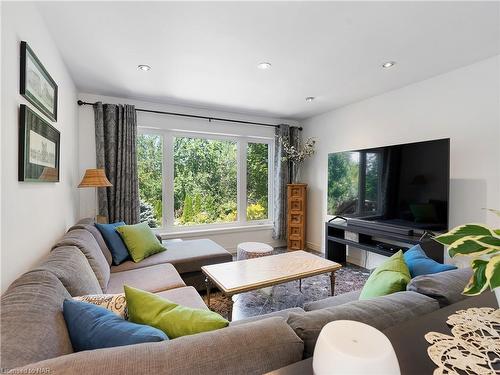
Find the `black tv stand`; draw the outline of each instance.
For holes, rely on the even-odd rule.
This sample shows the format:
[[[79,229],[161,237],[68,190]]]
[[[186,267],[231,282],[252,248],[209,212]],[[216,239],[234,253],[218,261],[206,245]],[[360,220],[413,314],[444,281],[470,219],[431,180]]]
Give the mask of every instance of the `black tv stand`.
[[[401,248],[404,252],[413,245],[420,244],[423,249],[429,257],[441,263],[444,261],[444,247],[431,238],[424,236],[419,236],[412,233],[408,235],[400,233],[382,230],[375,228],[353,225],[349,221],[345,222],[329,222],[325,222],[325,257],[330,260],[340,263],[346,263],[346,253],[347,245],[363,250],[386,256],[391,256]],[[345,232],[358,233],[358,242],[345,238]],[[399,246],[390,243],[397,242],[408,245],[406,246]]]

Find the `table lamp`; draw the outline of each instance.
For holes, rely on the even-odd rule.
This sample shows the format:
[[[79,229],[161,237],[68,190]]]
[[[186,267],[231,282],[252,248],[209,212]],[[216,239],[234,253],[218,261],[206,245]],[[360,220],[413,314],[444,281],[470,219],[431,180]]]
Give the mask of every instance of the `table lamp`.
[[[79,188],[95,188],[96,202],[96,222],[101,223],[107,223],[107,218],[105,217],[99,216],[98,189],[99,188],[104,187],[108,187],[113,186],[107,178],[104,169],[87,169],[78,187]]]
[[[364,323],[347,320],[340,320],[327,323],[320,332],[314,351],[313,360],[313,371],[315,375],[381,374],[386,375],[400,375],[399,363],[393,348],[388,338],[380,331]]]

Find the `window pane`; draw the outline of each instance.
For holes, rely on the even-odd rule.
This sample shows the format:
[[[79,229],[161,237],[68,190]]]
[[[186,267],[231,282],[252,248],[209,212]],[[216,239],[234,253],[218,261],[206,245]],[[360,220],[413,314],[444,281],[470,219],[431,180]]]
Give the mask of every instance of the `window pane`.
[[[158,227],[162,225],[162,172],[163,144],[162,137],[158,135],[152,135],[140,134],[137,138],[137,157],[139,184],[140,206],[140,221],[148,223],[150,227]]]
[[[269,152],[267,144],[252,143],[248,143],[247,152],[247,221],[268,219],[268,160]]]
[[[233,222],[237,220],[237,150],[236,143],[231,141],[210,140],[198,138],[176,137],[174,141],[174,211],[175,225],[194,225],[201,224]]]

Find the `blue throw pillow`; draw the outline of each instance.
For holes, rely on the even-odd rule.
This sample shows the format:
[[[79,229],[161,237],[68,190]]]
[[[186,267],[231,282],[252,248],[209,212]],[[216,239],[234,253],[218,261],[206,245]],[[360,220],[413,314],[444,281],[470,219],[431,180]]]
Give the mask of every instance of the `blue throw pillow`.
[[[63,301],[63,312],[72,345],[75,352],[86,350],[90,350],[120,346],[149,342],[156,342],[168,340],[167,335],[162,331],[150,326],[133,323],[123,319],[113,312],[102,307],[93,304],[67,299]]]
[[[130,259],[130,255],[127,248],[118,232],[116,232],[115,228],[120,226],[124,226],[126,224],[123,222],[117,222],[110,224],[103,224],[95,223],[95,225],[101,233],[111,253],[112,257],[112,261],[114,265],[118,265],[128,259]]]
[[[432,274],[455,269],[458,267],[452,265],[446,264],[442,264],[428,257],[423,250],[420,245],[416,245],[404,253],[404,259],[409,269],[412,278],[421,275]]]

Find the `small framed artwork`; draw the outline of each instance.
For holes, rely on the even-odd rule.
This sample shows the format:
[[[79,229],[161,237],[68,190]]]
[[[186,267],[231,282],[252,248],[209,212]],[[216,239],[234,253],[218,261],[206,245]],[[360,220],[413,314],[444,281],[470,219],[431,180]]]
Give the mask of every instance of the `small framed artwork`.
[[[22,41],[20,55],[20,94],[24,97],[51,120],[57,122],[58,86],[46,70],[33,51],[25,41]]]
[[[18,180],[28,182],[59,182],[60,146],[60,132],[51,125],[32,110],[25,105],[20,105],[19,128],[19,173]]]

